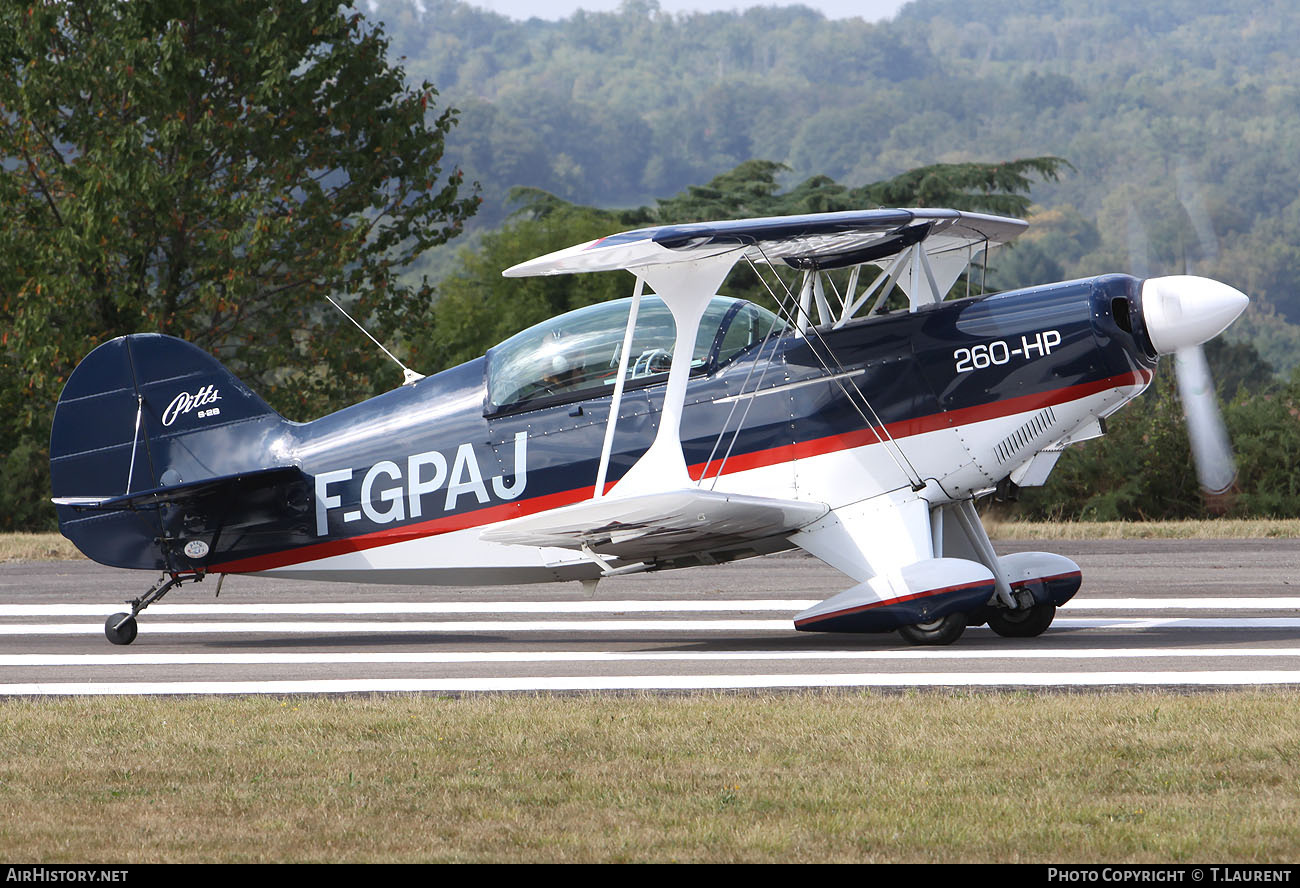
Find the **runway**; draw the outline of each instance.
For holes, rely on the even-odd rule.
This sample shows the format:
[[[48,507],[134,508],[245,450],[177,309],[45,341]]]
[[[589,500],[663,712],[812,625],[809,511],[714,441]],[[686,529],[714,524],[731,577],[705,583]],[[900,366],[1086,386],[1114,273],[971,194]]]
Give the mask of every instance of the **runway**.
[[[587,597],[578,584],[447,589],[294,582],[247,576],[231,576],[215,599],[216,580],[183,587],[143,613],[136,643],[115,648],[103,638],[103,619],[149,587],[155,576],[100,567],[89,562],[29,562],[0,565],[0,695],[168,694],[426,693],[740,690],[744,689],[960,687],[964,688],[1225,687],[1300,685],[1300,552],[1299,540],[1158,541],[997,543],[999,553],[1042,548],[1070,556],[1083,568],[1084,587],[1043,636],[1029,640],[1001,639],[985,627],[972,627],[953,646],[913,648],[895,634],[853,636],[794,632],[791,615],[847,586],[847,579],[810,557],[792,553],[713,567],[610,578]]]

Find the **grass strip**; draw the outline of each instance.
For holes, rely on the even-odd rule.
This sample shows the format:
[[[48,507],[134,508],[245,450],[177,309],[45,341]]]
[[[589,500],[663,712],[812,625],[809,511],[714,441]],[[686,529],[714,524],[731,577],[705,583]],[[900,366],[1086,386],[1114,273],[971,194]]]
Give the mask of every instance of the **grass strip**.
[[[85,558],[68,539],[57,533],[0,533],[0,563],[19,561],[80,560]]]
[[[927,861],[1022,862],[1273,862],[1300,859],[1300,691],[1265,690],[1228,693],[946,693],[805,692],[788,694],[602,695],[377,696],[373,697],[8,700],[0,702],[0,857],[43,862],[324,861],[696,862]]]
[[[992,540],[1172,539],[1237,539],[1300,538],[1300,519],[1218,519],[1134,522],[1122,521],[1092,522],[1034,522],[985,518],[984,522]]]

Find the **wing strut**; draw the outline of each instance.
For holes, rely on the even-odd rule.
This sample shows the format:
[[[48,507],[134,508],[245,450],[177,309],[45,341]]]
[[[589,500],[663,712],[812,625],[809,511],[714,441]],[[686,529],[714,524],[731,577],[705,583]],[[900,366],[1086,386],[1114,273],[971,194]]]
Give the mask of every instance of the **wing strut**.
[[[819,323],[824,325],[832,322],[834,318],[825,294],[823,278],[825,274],[813,269],[805,270],[800,292],[799,303],[800,311],[797,323],[796,335],[804,337],[812,323],[812,308],[815,303]]]
[[[698,259],[668,264],[638,266],[630,271],[648,283],[671,311],[676,329],[676,338],[656,437],[651,446],[612,489],[610,493],[625,496],[657,492],[692,486],[685,460],[680,437],[680,427],[698,327],[704,311],[739,257],[735,251]]]
[[[629,316],[620,354],[618,370],[608,416],[593,498],[599,499],[603,496],[616,425],[619,416],[632,343],[642,295],[644,290],[644,278],[638,275],[630,308]]]
[[[870,283],[861,296],[851,301],[834,326],[838,328],[853,318],[859,309],[879,290],[879,295],[868,313],[876,312],[894,286],[906,262],[906,253],[897,255],[890,265]],[[857,279],[853,279],[848,295],[851,300]]]

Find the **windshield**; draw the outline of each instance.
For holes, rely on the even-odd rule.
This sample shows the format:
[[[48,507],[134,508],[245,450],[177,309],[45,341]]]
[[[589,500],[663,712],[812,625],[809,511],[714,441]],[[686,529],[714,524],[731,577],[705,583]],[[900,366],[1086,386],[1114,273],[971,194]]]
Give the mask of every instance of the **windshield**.
[[[589,396],[612,389],[618,370],[624,336],[632,300],[625,298],[582,308],[531,327],[489,350],[488,374],[489,406],[494,409],[581,392]],[[784,328],[773,313],[741,300],[718,296],[711,299],[699,325],[691,363],[692,372],[706,372],[729,361],[746,348],[761,341],[774,328]],[[627,383],[660,382],[670,368],[675,344],[675,327],[671,312],[658,296],[644,296],[639,310],[628,363]]]

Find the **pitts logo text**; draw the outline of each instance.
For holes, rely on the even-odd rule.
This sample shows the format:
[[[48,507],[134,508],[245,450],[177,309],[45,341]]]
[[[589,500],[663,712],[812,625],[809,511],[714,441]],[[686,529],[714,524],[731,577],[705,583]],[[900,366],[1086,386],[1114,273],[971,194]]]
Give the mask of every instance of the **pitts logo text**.
[[[208,406],[221,399],[218,389],[213,385],[206,385],[193,394],[183,392],[175,396],[164,412],[162,418],[162,425],[169,428],[181,414],[187,414],[198,408],[202,408],[197,415],[201,418],[220,414],[220,408]]]

